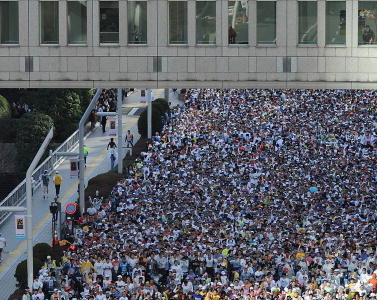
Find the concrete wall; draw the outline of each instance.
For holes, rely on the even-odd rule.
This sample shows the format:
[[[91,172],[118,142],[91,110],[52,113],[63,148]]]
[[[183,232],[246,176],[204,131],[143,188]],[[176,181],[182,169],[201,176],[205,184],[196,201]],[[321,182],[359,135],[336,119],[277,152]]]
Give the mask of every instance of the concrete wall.
[[[297,0],[277,0],[277,38],[276,45],[256,45],[256,0],[249,0],[249,45],[228,45],[227,32],[228,1],[217,0],[217,45],[195,45],[195,0],[188,0],[188,45],[168,45],[168,9],[167,0],[148,0],[148,45],[127,45],[127,0],[120,0],[120,45],[107,46],[99,44],[99,0],[88,1],[88,43],[84,46],[71,46],[67,44],[67,12],[65,0],[59,1],[59,21],[60,43],[54,46],[39,45],[39,25],[38,20],[39,2],[35,0],[19,0],[20,30],[20,44],[13,46],[0,45],[0,87],[154,87],[265,87],[288,88],[377,88],[377,46],[358,46],[357,36],[358,30],[358,0],[346,0],[347,16],[347,40],[345,46],[325,46],[325,0],[318,0],[318,45],[297,45]],[[153,59],[157,56],[161,57],[161,72],[153,72]],[[25,60],[30,55],[33,59],[32,73],[26,71]],[[290,72],[283,72],[283,62],[286,56],[290,58]]]

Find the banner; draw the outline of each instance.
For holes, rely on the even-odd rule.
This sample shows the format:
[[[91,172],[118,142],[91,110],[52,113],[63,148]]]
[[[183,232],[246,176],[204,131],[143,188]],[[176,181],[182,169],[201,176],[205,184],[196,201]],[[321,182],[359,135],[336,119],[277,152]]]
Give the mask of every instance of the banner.
[[[141,90],[140,93],[140,103],[146,103],[146,90]]]
[[[19,239],[24,239],[25,237],[25,215],[15,215],[15,219],[16,231],[15,229],[16,234],[16,238]]]
[[[77,159],[70,159],[70,176],[78,176],[79,174],[79,164],[78,166],[79,160]]]
[[[116,136],[117,134],[116,123],[117,119],[115,118],[110,118],[109,121],[110,119],[110,123],[109,136]]]

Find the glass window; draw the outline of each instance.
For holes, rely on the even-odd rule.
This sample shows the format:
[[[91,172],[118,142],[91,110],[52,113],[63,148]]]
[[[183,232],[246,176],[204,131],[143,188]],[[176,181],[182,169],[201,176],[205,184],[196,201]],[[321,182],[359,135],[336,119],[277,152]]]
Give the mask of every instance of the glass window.
[[[229,44],[248,44],[248,1],[242,1],[236,0],[238,1],[228,1],[228,40]]]
[[[327,1],[326,4],[326,44],[346,44],[346,1]]]
[[[358,37],[359,45],[372,44],[377,44],[376,36],[377,28],[377,1],[359,1],[358,22],[359,22],[358,31]]]
[[[68,14],[68,44],[86,44],[87,38],[87,5],[86,1],[69,1],[67,4],[68,11],[67,16]]]
[[[119,7],[117,1],[100,1],[100,43],[115,43],[115,44],[119,43]]]
[[[128,43],[133,44],[147,44],[147,1],[129,1],[128,4]]]
[[[169,44],[188,44],[188,33],[187,29],[188,24],[187,17],[187,1],[170,1],[169,4]]]
[[[276,44],[276,1],[257,1],[257,43],[262,44]]]
[[[197,44],[216,44],[216,1],[196,1],[196,40]]]
[[[40,1],[40,40],[41,44],[59,44],[59,1]]]
[[[0,44],[19,44],[19,30],[18,5],[18,1],[0,1]]]
[[[298,4],[298,44],[317,44],[317,1],[299,1]]]

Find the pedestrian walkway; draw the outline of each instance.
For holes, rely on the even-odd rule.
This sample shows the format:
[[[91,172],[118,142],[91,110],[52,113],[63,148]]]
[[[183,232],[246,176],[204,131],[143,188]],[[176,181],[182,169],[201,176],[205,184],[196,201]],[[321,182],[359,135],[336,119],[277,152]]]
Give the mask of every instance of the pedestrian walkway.
[[[16,281],[14,277],[15,270],[19,262],[26,259],[26,240],[19,240],[15,238],[15,233],[14,216],[12,216],[1,226],[0,231],[7,240],[7,245],[3,253],[3,261],[0,265],[0,300],[6,300],[13,293],[16,288]],[[43,192],[41,187],[34,191],[33,198],[33,234],[34,244],[45,242],[51,244],[52,239],[51,226],[51,215],[49,211],[49,206],[55,196],[55,189],[51,178],[49,186],[49,190],[48,199],[43,199]],[[108,132],[103,134],[98,123],[96,128],[88,137],[85,141],[85,145],[89,148],[89,153],[85,175],[85,186],[89,179],[99,174],[109,171],[110,167],[110,161],[106,147],[109,140]],[[78,185],[78,177],[70,177],[70,163],[67,158],[57,169],[63,177],[63,181],[61,187],[60,198],[63,212],[67,203],[76,201],[78,197],[77,189]],[[146,103],[140,103],[140,91],[136,89],[133,94],[126,98],[126,102],[123,106],[123,128],[124,136],[128,129],[134,134],[135,142],[141,137],[138,133],[137,126],[138,115],[130,112],[129,108],[144,106],[145,108]],[[169,97],[172,105],[176,105],[180,102],[174,93],[170,93]],[[164,89],[153,90],[154,98],[164,97]],[[78,152],[78,147],[74,151]],[[115,140],[117,144],[117,138]]]

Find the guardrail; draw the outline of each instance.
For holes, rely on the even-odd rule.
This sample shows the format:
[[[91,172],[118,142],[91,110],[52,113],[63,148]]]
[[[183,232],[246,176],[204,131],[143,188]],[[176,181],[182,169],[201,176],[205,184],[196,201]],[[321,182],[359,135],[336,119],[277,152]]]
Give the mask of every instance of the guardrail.
[[[45,169],[50,173],[51,173],[53,169],[59,165],[65,158],[64,157],[53,155],[57,152],[69,152],[78,145],[79,137],[79,133],[77,129],[73,134],[69,137],[54,151],[52,155],[46,158],[35,170],[32,175],[33,189],[34,190],[40,186],[41,182],[41,176]],[[4,200],[0,202],[0,206],[19,206],[25,201],[26,197],[26,179],[24,179],[19,185],[12,190]],[[3,224],[12,213],[13,212],[0,212],[0,226]],[[90,126],[85,126],[85,136],[90,130]]]

